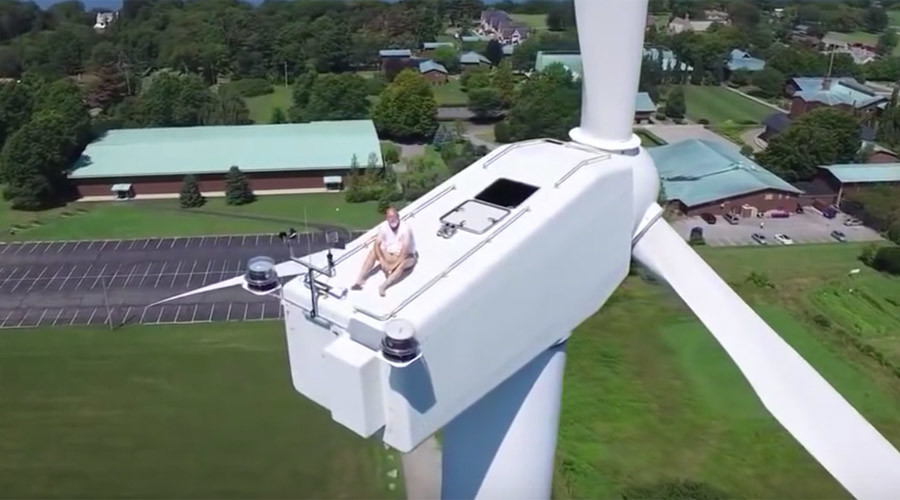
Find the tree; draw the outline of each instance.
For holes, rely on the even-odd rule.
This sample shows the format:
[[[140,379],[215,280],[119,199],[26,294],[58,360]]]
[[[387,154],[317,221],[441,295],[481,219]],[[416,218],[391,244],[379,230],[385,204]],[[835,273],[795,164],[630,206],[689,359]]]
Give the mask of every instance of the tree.
[[[68,160],[65,150],[69,135],[65,128],[65,122],[56,111],[41,111],[8,138],[0,156],[0,170],[7,186],[3,193],[4,198],[11,201],[14,209],[33,210],[47,207],[54,203],[65,191],[65,171],[68,165]]]
[[[365,80],[357,75],[350,73],[344,74],[326,74],[317,78],[311,90],[308,103],[302,116],[309,121],[338,120],[350,120],[366,118],[368,114],[369,103],[367,99],[367,90]]]
[[[432,145],[435,150],[442,153],[445,147],[450,146],[452,148],[454,140],[453,141],[452,133],[444,126],[439,126],[436,132],[432,141]]]
[[[9,78],[17,78],[21,75],[22,69],[22,61],[18,54],[12,47],[4,46],[0,46],[0,77]]]
[[[504,108],[504,100],[501,93],[498,89],[489,87],[471,90],[468,94],[468,107],[479,119],[492,118],[496,116]]]
[[[138,102],[138,113],[142,125],[156,127],[189,126],[201,125],[205,123],[212,107],[214,99],[212,94],[202,79],[194,75],[181,76],[167,72],[160,72],[155,77],[143,91]]]
[[[789,182],[811,179],[816,174],[817,166],[852,162],[860,148],[859,123],[853,115],[833,108],[819,108],[805,114],[793,122],[785,132],[772,139],[766,149],[755,156],[758,161]]]
[[[499,41],[493,39],[488,42],[484,54],[487,59],[491,61],[492,65],[496,66],[500,63],[503,58],[503,50],[502,46]]]
[[[394,165],[398,163],[400,159],[400,152],[396,145],[388,141],[381,141],[381,147],[382,159],[386,165]]]
[[[680,119],[684,117],[686,110],[685,100],[683,88],[679,86],[669,92],[665,106],[664,111],[667,116],[676,119]]]
[[[752,83],[757,87],[766,95],[772,97],[781,95],[783,91],[786,78],[784,74],[773,68],[767,67],[762,70],[754,73],[751,79]]]
[[[749,29],[754,27],[760,22],[760,13],[757,6],[745,0],[738,0],[727,5],[727,9],[732,23],[745,29]]]
[[[270,124],[283,124],[287,122],[287,118],[282,108],[280,107],[275,107],[272,112],[270,119]]]
[[[244,173],[236,166],[231,166],[226,175],[226,184],[225,188],[226,196],[226,203],[229,205],[242,205],[250,203],[256,199],[248,180]]]
[[[304,122],[309,120],[304,117],[303,114],[309,102],[312,90],[318,78],[318,74],[314,67],[308,67],[306,72],[296,79],[295,83],[292,90],[292,99],[293,105],[289,110],[288,114],[293,122]]]
[[[31,117],[33,105],[33,90],[30,86],[19,83],[10,83],[5,85],[0,85],[0,148],[1,150],[7,138],[14,133],[23,125],[29,121]]]
[[[449,172],[436,158],[429,156],[419,156],[408,161],[406,170],[401,176],[400,181],[403,188],[403,197],[407,200],[412,201],[422,196],[445,180],[449,177]]]
[[[551,6],[550,10],[547,14],[546,21],[549,30],[554,31],[562,31],[570,28],[575,27],[575,14],[573,2],[562,2]]]
[[[194,175],[185,175],[179,199],[181,208],[196,208],[201,206],[206,202],[200,191],[198,183]]]
[[[738,87],[745,86],[751,83],[753,74],[749,71],[744,69],[739,69],[731,73],[730,78],[731,83]]]
[[[449,72],[454,73],[458,72],[460,66],[459,53],[453,46],[442,46],[437,48],[432,55],[432,59],[445,67]]]
[[[580,118],[581,88],[580,83],[573,81],[571,73],[560,64],[553,64],[522,84],[514,104],[508,113],[509,131],[509,140],[518,141],[543,137],[548,137],[564,140],[568,137],[569,130],[576,126]]]
[[[877,49],[880,55],[889,55],[898,44],[898,35],[895,29],[889,28],[884,31],[878,38]]]
[[[431,138],[437,128],[437,107],[431,87],[419,73],[408,69],[401,72],[394,81],[383,92],[373,112],[373,119],[379,131],[389,136],[405,139]]]
[[[474,89],[487,87],[491,85],[491,73],[489,69],[484,67],[477,67],[467,69],[463,72],[460,78],[460,82],[463,89],[467,91]]]
[[[349,66],[349,50],[351,39],[351,33],[342,16],[334,16],[327,14],[316,19],[310,26],[310,30],[314,35],[310,40],[310,54],[315,62],[316,69],[321,72],[338,72],[346,70]]]
[[[888,25],[889,21],[887,13],[882,7],[876,6],[873,5],[866,9],[863,19],[863,24],[867,30],[874,33],[884,30]]]
[[[504,107],[510,106],[513,102],[515,90],[515,81],[512,69],[512,64],[508,61],[503,61],[500,65],[495,68],[492,75],[492,86],[499,91]]]
[[[230,86],[220,86],[214,96],[211,102],[209,114],[205,122],[211,125],[240,125],[253,123],[249,117],[249,111],[244,100],[235,88]]]

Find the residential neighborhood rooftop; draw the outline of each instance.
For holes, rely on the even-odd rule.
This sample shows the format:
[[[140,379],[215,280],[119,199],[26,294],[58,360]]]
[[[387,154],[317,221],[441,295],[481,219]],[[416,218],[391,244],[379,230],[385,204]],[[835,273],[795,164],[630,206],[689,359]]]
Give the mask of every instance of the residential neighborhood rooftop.
[[[409,49],[384,49],[379,51],[379,57],[411,57],[413,52]]]
[[[420,63],[419,68],[420,73],[427,73],[431,71],[437,71],[441,73],[447,74],[448,70],[442,65],[432,60],[427,60]]]
[[[359,164],[365,165],[371,153],[376,153],[377,165],[381,165],[380,145],[374,124],[371,120],[349,120],[289,124],[231,126],[211,126],[129,129],[111,130],[88,146],[68,177],[73,178],[174,175],[221,173],[236,165],[244,171],[323,170],[347,168],[353,155],[357,157]]]
[[[454,44],[451,42],[423,42],[423,50],[433,50],[442,47],[454,47]]]
[[[469,51],[460,55],[460,64],[491,64],[491,62],[488,58],[483,55],[473,51]]]
[[[900,163],[882,163],[878,164],[838,164],[818,167],[830,172],[836,179],[842,183],[870,183],[893,182],[900,182]]]
[[[737,49],[731,51],[727,66],[730,71],[744,70],[751,71],[759,71],[765,68],[766,64],[764,60],[753,57],[747,52]]]
[[[880,95],[873,89],[864,85],[849,77],[833,78],[826,82],[826,78],[820,77],[798,77],[791,80],[794,85],[799,89],[794,95],[808,102],[817,102],[829,105],[837,105],[842,104],[852,106],[858,109],[886,102],[888,97]]]
[[[720,200],[766,190],[774,190],[799,194],[801,191],[743,155],[734,147],[710,141],[698,139],[689,139],[680,142],[648,149],[655,162],[667,196],[671,200],[678,200],[688,207],[706,204]]]

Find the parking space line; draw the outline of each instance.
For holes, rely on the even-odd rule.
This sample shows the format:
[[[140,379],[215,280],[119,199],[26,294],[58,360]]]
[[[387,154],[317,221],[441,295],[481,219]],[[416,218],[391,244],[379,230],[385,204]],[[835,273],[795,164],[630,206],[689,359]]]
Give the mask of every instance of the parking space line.
[[[11,244],[4,244],[3,247],[4,247],[2,252],[0,252],[0,254],[4,254],[15,244]]]
[[[39,243],[34,243],[31,249],[28,253],[31,254],[39,245]]]
[[[97,309],[95,308],[94,308],[86,324],[89,325],[91,324],[94,317],[96,313]]]
[[[59,248],[56,253],[60,253],[66,246],[68,244],[67,242],[63,242],[63,244],[59,246]]]
[[[146,248],[151,240],[150,238],[149,238],[145,240],[144,244],[141,249],[143,250],[146,249]]]
[[[108,284],[104,280],[104,282],[107,287],[111,287],[113,284],[121,268],[124,264],[119,264],[116,269],[111,279],[109,280]]]
[[[93,282],[89,289],[92,291],[100,279],[104,276],[105,271],[107,267],[107,263],[106,265],[105,263],[103,267]]]
[[[144,306],[141,316],[138,321],[139,324],[143,324],[145,315],[146,315],[148,308]]]
[[[214,302],[211,307],[209,317],[207,320],[207,322],[212,322],[213,315],[215,308],[216,304]]]
[[[13,253],[17,254],[25,247],[26,243],[19,243],[17,246],[16,252]]]
[[[206,237],[201,237],[198,244],[198,247],[201,248],[204,246],[205,240]]]
[[[227,236],[228,239],[227,240],[226,246],[231,246],[231,236]]]
[[[27,269],[24,275],[20,278],[18,280],[14,286],[10,293],[14,293],[15,291],[22,282],[24,280],[25,280],[30,273],[32,268],[28,268],[30,269]]]
[[[168,306],[162,306],[160,307],[159,308],[159,313],[157,319],[155,323],[158,324],[160,323],[162,314],[163,314],[163,310]]]
[[[189,277],[186,285],[188,289],[189,287],[190,289],[190,284],[193,277],[195,267],[196,267],[197,262],[198,261],[194,260],[192,265],[191,270],[188,274],[189,274]]]
[[[75,242],[75,245],[72,250],[73,252],[77,250],[80,245],[81,244],[85,242],[83,241],[79,240]]]
[[[34,279],[34,280],[28,288],[25,293],[29,293],[41,278],[46,271],[49,266],[45,266],[41,271],[37,278]]]
[[[139,267],[140,264],[134,264],[129,272],[128,276],[127,276],[125,281],[123,284],[123,288],[128,286],[128,283],[133,275],[135,270]]]
[[[80,309],[76,309],[76,313],[75,314],[71,320],[69,324],[69,326],[73,325],[78,317],[78,316],[80,313]]]
[[[172,242],[170,246],[170,248],[174,248],[175,243],[177,239],[178,238],[172,238]]]
[[[228,259],[224,259],[223,262],[222,268],[219,272],[219,276],[218,281],[222,281],[224,278],[228,261]]]
[[[46,243],[47,246],[44,249],[41,253],[47,253],[54,245],[54,243]]]
[[[244,236],[241,236],[241,246],[245,246],[246,239],[246,235],[242,235]]]
[[[265,301],[262,305],[262,307],[260,319],[264,319],[265,315],[265,308],[266,304]]]
[[[44,308],[40,316],[38,322],[33,326],[40,326],[46,314],[47,310],[48,309]]]
[[[154,264],[153,262],[149,262],[147,267],[138,285],[138,288],[142,286],[144,281],[147,277],[149,273],[149,271]]]
[[[157,250],[161,247],[160,246],[165,238],[160,238],[160,239],[157,244],[156,248]]]
[[[115,247],[112,249],[114,252],[118,249],[122,242],[121,240],[117,240],[116,243]]]
[[[129,245],[128,250],[132,250],[137,240],[131,240],[130,244]]]
[[[4,319],[2,323],[0,323],[0,328],[3,328],[6,324],[6,323],[12,314],[14,310],[10,310]]]
[[[203,274],[202,280],[200,286],[205,286],[207,281],[210,276],[210,272],[211,266],[213,261],[212,260],[208,262],[208,265],[206,270]]]
[[[259,235],[257,235],[255,241],[255,245],[259,246]]]
[[[124,324],[127,320],[129,316],[130,312],[132,308],[130,305],[126,310],[124,315],[123,318],[122,323]]]
[[[163,275],[168,262],[164,262],[162,267],[157,275],[157,277],[156,281],[154,285],[154,288],[158,288],[159,282]]]
[[[175,315],[173,319],[173,322],[177,322],[178,321],[178,317],[180,313],[180,309],[181,307],[179,304],[176,309],[176,311]]]
[[[78,290],[85,278],[89,276],[91,270],[94,264],[90,264],[89,267],[82,275],[78,280],[73,290]],[[72,273],[70,273],[64,281],[60,288],[60,289],[64,286],[66,281],[68,280]]]
[[[31,309],[27,309],[25,313],[19,322],[16,326],[16,328],[20,327],[31,312]]]
[[[58,313],[53,322],[51,326],[56,326],[56,325],[64,310],[65,309],[60,309],[59,313]]]
[[[173,274],[171,284],[170,282],[170,287],[173,287],[176,279],[180,270],[182,263],[180,260],[177,267]]]
[[[9,275],[4,278],[2,282],[0,282],[0,288],[1,288],[5,285],[7,281],[9,281],[12,277],[17,271],[19,267],[15,267],[10,273]]]
[[[102,245],[101,246],[99,250],[98,248],[98,253],[103,251],[104,250],[106,246],[109,242],[108,240],[104,240]]]
[[[195,322],[197,310],[198,310],[198,305],[196,305],[195,304],[194,309],[190,322]]]
[[[245,303],[245,309],[243,317],[243,320],[246,321],[249,307],[249,303]]]
[[[226,315],[225,321],[226,321],[230,320],[232,308],[233,304],[231,303],[228,304],[228,309]]]
[[[212,245],[213,247],[217,245],[218,244],[219,236],[215,236]]]

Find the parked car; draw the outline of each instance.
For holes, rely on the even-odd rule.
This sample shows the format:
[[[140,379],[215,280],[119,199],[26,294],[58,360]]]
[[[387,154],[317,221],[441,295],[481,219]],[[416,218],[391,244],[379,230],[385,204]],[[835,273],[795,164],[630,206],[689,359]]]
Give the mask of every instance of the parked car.
[[[847,240],[846,236],[843,232],[836,230],[835,230],[830,233],[832,237],[841,242],[846,242]]]
[[[844,219],[843,225],[848,227],[853,226],[859,226],[863,225],[863,222],[858,219],[854,217],[848,217]]]
[[[723,217],[727,222],[731,224],[736,225],[739,223],[739,217],[735,214],[731,213],[727,213]]]
[[[837,215],[837,211],[832,207],[825,208],[827,209],[822,210],[822,215],[826,218],[830,219],[834,219]]]
[[[708,223],[709,224],[715,224],[716,222],[716,216],[710,213],[703,213],[701,214],[700,215],[701,219]]]
[[[773,211],[768,214],[772,218],[788,218],[790,217],[790,213],[786,211],[781,210],[777,211]]]
[[[768,243],[767,239],[766,238],[763,234],[759,233],[753,233],[751,237],[756,242],[761,245],[767,245]]]
[[[779,233],[774,235],[774,239],[782,244],[786,245],[790,245],[794,244],[793,240],[788,236],[784,234]]]

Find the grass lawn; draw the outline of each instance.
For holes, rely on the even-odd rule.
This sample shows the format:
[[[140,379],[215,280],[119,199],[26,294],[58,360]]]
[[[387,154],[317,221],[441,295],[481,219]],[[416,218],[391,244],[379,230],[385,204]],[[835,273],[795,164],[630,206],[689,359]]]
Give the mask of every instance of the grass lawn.
[[[556,498],[618,498],[626,487],[682,477],[711,484],[737,498],[848,498],[846,493],[766,412],[730,359],[707,331],[667,288],[630,278],[602,310],[579,327],[570,341],[557,461]],[[860,266],[856,259],[862,245],[811,245],[781,248],[703,248],[700,253],[753,304],[763,317],[895,445],[900,445],[900,379],[829,330],[815,324],[809,319],[816,310],[809,299],[844,279],[848,270]],[[900,279],[891,279],[863,268],[858,285],[886,306],[900,295]],[[872,311],[868,301],[845,300],[839,305],[886,328],[893,320]],[[744,282],[749,271],[765,272],[776,284],[775,290],[760,290]],[[833,305],[824,313],[836,318]],[[890,331],[900,336],[896,326]]]
[[[459,78],[451,78],[447,83],[440,85],[435,85],[431,87],[438,106],[465,106],[469,103],[467,93],[463,92]]]
[[[704,86],[684,85],[687,117],[695,121],[706,118],[712,124],[717,124],[730,120],[738,124],[749,123],[760,123],[767,116],[773,113],[773,109],[758,103],[720,86]]]
[[[659,14],[653,16],[656,28],[661,29],[665,28],[668,24],[670,15],[668,14]]]
[[[878,43],[879,34],[862,31],[843,33],[837,32],[829,32],[828,35],[848,43],[859,43],[871,46],[876,47]],[[900,28],[900,11],[894,10],[888,11],[889,19],[889,25],[893,27]],[[892,56],[900,56],[900,45],[892,51]]]
[[[178,199],[119,202],[73,203],[64,209],[27,215],[40,222],[19,230],[10,236],[5,225],[3,238],[10,240],[120,238],[156,236],[176,236],[255,233],[285,230],[290,224],[299,229],[303,227],[305,209],[308,222],[333,223],[349,227],[369,227],[380,220],[375,203],[348,204],[341,193],[260,196],[255,202],[244,206],[227,206],[224,198],[209,198],[201,209],[185,210],[178,208]],[[10,210],[4,204],[0,210],[0,220],[8,221],[21,219],[24,213]],[[272,218],[277,220],[258,220],[246,217]]]
[[[0,334],[0,469],[0,496],[7,498],[115,498],[404,498],[402,479],[389,480],[387,474],[400,460],[374,441],[366,441],[333,422],[328,412],[295,392],[291,386],[281,323],[259,322],[166,327],[130,326],[116,332],[87,328],[42,329]]]
[[[292,96],[290,87],[282,85],[275,85],[273,93],[265,95],[245,99],[249,112],[251,120],[255,123],[270,123],[271,117],[275,108],[280,107],[286,113],[292,105]]]
[[[666,144],[666,142],[648,131],[644,129],[637,129],[633,132],[641,139],[641,145],[644,147],[653,147]]]
[[[889,19],[889,26],[896,28],[900,28],[900,10],[896,10],[892,9],[887,11]]]
[[[509,16],[515,21],[524,24],[536,30],[547,30],[547,14],[516,14],[514,13]]]

